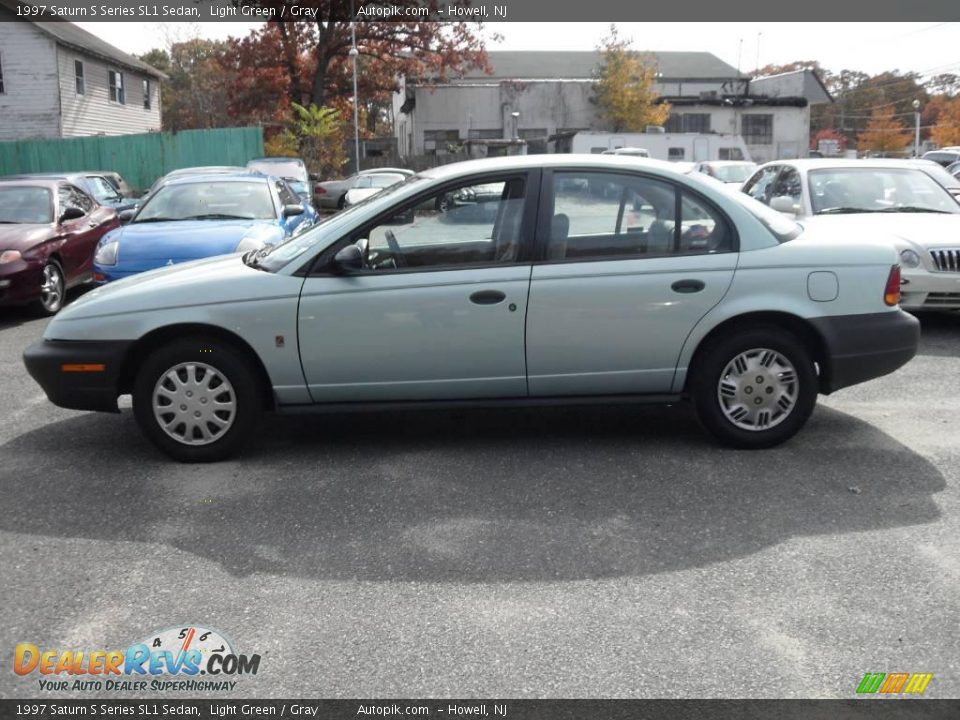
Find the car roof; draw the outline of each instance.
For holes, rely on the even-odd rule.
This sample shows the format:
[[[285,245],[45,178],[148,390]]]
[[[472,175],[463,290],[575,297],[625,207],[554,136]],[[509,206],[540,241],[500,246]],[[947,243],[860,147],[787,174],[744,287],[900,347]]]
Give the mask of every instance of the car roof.
[[[786,159],[767,162],[763,166],[787,164],[803,170],[808,170],[824,168],[865,168],[874,167],[899,168],[907,167],[921,170],[926,167],[929,161],[917,158],[867,158],[861,159],[839,158],[803,158],[801,159]]]
[[[302,159],[297,157],[269,156],[267,157],[261,157],[249,159],[248,164],[255,162],[280,163],[285,163],[290,162],[297,163],[301,165],[305,165]]]
[[[18,179],[41,178],[56,180],[95,176],[102,176],[104,173],[92,171],[76,171],[74,172],[54,172],[32,173],[25,173],[7,176],[2,179]]]
[[[371,168],[359,171],[356,175],[365,175],[373,173],[380,173],[385,172],[398,173],[406,175],[411,175],[415,174],[414,171],[408,169],[388,167],[383,167],[381,168]]]
[[[47,177],[8,177],[6,178],[0,178],[0,187],[41,187],[49,189],[55,189],[57,185],[57,178]]]
[[[511,156],[470,160],[453,164],[439,166],[420,173],[421,176],[433,179],[453,178],[474,173],[493,172],[558,167],[581,168],[642,169],[646,168],[677,174],[683,174],[676,164],[665,161],[626,155],[576,154],[539,154],[533,155]]]
[[[164,186],[183,185],[202,182],[233,182],[257,180],[267,181],[274,177],[256,172],[237,172],[233,173],[216,174],[213,178],[208,174],[187,175],[182,177],[176,177],[164,184]]]

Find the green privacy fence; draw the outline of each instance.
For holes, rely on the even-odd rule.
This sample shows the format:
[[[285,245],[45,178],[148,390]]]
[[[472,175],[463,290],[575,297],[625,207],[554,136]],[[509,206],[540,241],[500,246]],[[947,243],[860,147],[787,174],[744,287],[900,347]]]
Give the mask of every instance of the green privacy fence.
[[[0,175],[40,172],[113,171],[120,173],[133,188],[142,189],[149,187],[155,179],[172,170],[185,167],[211,165],[245,165],[248,160],[263,155],[263,135],[261,127],[249,127],[182,131],[177,133],[154,133],[114,136],[96,136],[56,140],[30,140],[0,143]]]

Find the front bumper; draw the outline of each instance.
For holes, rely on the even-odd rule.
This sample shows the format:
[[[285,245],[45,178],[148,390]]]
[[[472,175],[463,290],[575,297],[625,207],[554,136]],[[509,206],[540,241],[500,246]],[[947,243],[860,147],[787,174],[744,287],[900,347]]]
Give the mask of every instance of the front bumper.
[[[839,389],[891,373],[909,361],[917,352],[920,334],[920,323],[916,318],[900,310],[863,315],[831,316],[813,319],[812,323],[819,332],[824,342],[827,355],[827,366],[821,369],[821,392],[828,394]]]
[[[39,299],[43,272],[43,263],[33,261],[19,260],[8,265],[4,265],[0,271],[0,306],[7,306],[22,305]]]
[[[901,307],[908,310],[960,309],[960,272],[943,272],[913,271],[905,270],[903,274],[904,281],[901,287],[902,300]]]
[[[76,341],[40,340],[29,346],[23,354],[24,363],[29,373],[45,392],[50,401],[61,407],[78,410],[118,412],[117,400],[123,363],[132,341]]]

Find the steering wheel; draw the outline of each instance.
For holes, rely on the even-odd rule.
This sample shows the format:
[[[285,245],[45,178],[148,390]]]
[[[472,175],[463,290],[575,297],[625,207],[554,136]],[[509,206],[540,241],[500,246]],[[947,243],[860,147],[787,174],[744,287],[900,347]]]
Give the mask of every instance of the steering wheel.
[[[405,267],[406,263],[402,251],[392,230],[388,229],[385,232],[385,238],[394,260],[396,267]]]

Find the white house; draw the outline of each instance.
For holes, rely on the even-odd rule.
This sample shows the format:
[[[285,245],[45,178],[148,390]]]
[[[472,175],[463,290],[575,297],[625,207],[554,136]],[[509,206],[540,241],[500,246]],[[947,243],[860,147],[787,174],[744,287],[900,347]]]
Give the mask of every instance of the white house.
[[[545,151],[547,138],[575,130],[604,130],[592,98],[595,72],[600,63],[600,54],[592,51],[495,51],[488,53],[493,74],[475,71],[441,84],[401,77],[399,91],[394,97],[395,130],[400,155],[444,154],[450,146],[473,140],[521,137],[529,142],[531,151]],[[708,52],[650,52],[657,66],[657,90],[674,107],[665,128],[669,132],[708,132],[742,134],[755,161],[777,159],[805,155],[809,139],[809,105],[832,100],[813,72],[803,71],[762,79],[752,79]]]
[[[160,83],[167,76],[143,62],[121,51],[75,25],[66,21],[32,22],[16,18],[10,0],[0,0],[0,141],[46,138],[63,138],[103,134],[115,135],[156,131],[161,129]]]

